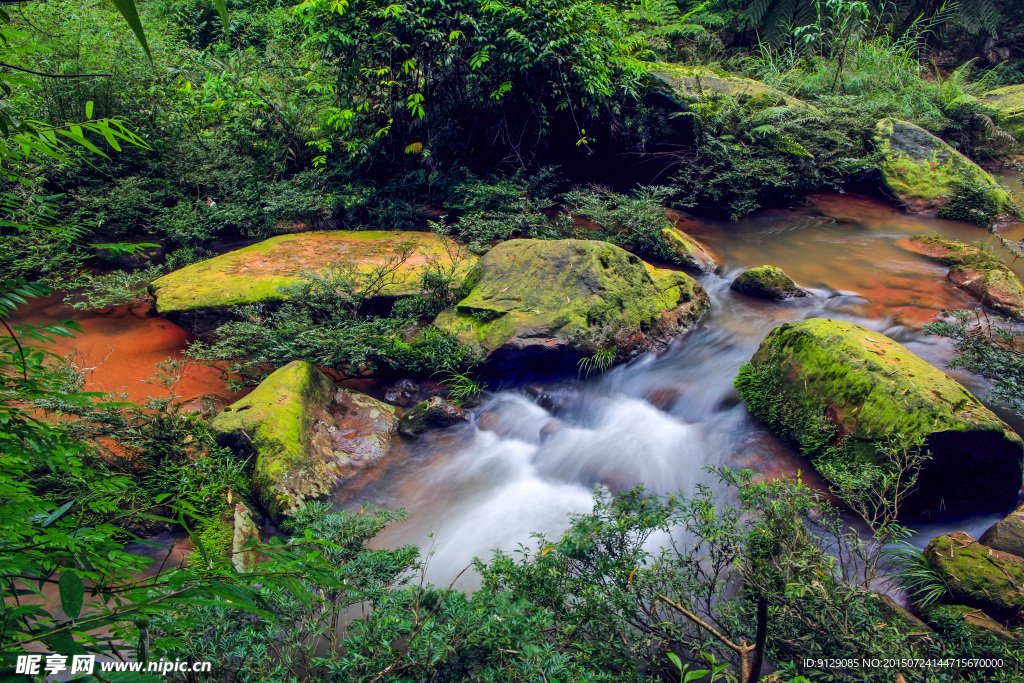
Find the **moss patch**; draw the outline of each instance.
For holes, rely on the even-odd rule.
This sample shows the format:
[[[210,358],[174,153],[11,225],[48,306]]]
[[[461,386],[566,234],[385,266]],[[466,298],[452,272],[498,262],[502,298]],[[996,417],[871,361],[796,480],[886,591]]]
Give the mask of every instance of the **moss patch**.
[[[1017,276],[996,256],[980,249],[963,243],[922,235],[899,240],[897,244],[905,249],[921,254],[950,267],[947,278],[960,288],[978,298],[982,304],[1004,315],[1019,320],[1024,320],[1024,287]]]
[[[1010,207],[1010,197],[998,185],[992,176],[942,140],[914,124],[891,118],[886,118],[877,122],[874,133],[874,145],[881,158],[880,164],[886,186],[910,211],[930,211],[946,205],[962,183],[966,182],[993,188],[993,194],[1003,206]]]
[[[601,349],[614,349],[622,359],[637,351],[661,346],[705,312],[709,302],[703,288],[685,273],[652,267],[617,246],[594,240],[512,240],[492,248],[477,264],[465,281],[471,293],[454,307],[440,314],[434,324],[450,331],[490,361],[496,354],[511,364],[528,363],[531,357],[550,353],[580,357]]]
[[[736,97],[743,101],[755,97],[763,97],[772,105],[815,109],[812,105],[756,80],[741,77],[723,70],[705,66],[689,66],[671,63],[656,63],[650,71],[656,85],[664,86],[675,95],[674,99],[683,105],[697,101],[701,92],[721,93]]]
[[[1000,88],[987,92],[979,100],[998,111],[996,118],[998,124],[1005,130],[1015,137],[1019,142],[1024,142],[1024,83]]]
[[[917,489],[902,506],[903,518],[940,518],[984,511],[1006,511],[1020,489],[1022,470],[1022,441],[1013,431],[959,384],[888,337],[853,323],[820,318],[780,325],[768,335],[751,361],[741,368],[735,383],[753,415],[820,467],[855,468],[861,463],[881,463],[879,447],[890,438],[903,447],[922,439],[931,456],[922,469]]]
[[[780,300],[798,297],[807,297],[807,292],[801,288],[787,275],[779,268],[769,265],[764,265],[746,270],[731,284],[730,288],[743,294],[763,299]]]
[[[964,532],[954,532],[935,537],[924,551],[931,566],[945,583],[953,602],[982,610],[991,617],[1004,620],[1014,618],[1024,605],[1024,559],[983,545]]]
[[[416,295],[420,289],[418,270],[431,258],[447,258],[441,240],[433,233],[376,231],[325,231],[277,236],[238,250],[179,269],[154,281],[150,288],[157,301],[157,310],[160,314],[177,313],[283,299],[280,287],[296,283],[303,270],[319,271],[332,264],[349,264],[365,271],[380,265],[407,246],[415,250],[396,272],[400,281],[385,288],[381,294],[388,296]]]

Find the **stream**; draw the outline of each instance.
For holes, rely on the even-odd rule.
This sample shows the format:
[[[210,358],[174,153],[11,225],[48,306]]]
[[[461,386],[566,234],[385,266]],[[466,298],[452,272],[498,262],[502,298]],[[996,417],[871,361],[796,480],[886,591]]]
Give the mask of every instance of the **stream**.
[[[924,335],[920,326],[947,308],[974,308],[975,301],[946,281],[947,268],[896,246],[897,239],[916,234],[936,234],[972,244],[980,239],[997,249],[998,241],[978,226],[904,214],[881,200],[857,195],[817,195],[799,209],[763,211],[737,223],[686,218],[678,225],[710,248],[720,260],[720,273],[699,277],[712,300],[711,310],[696,328],[663,352],[644,355],[597,378],[578,378],[547,386],[498,390],[472,411],[470,423],[395,444],[386,464],[336,494],[336,505],[353,509],[367,503],[386,508],[406,508],[408,519],[387,529],[374,543],[380,547],[417,544],[427,559],[426,579],[445,586],[476,557],[487,558],[495,548],[514,551],[519,544],[530,545],[533,531],[555,536],[567,527],[569,514],[590,511],[596,485],[620,491],[641,482],[654,493],[689,492],[701,482],[728,499],[730,494],[705,467],[750,468],[763,477],[801,476],[808,485],[825,488],[809,463],[751,418],[732,384],[739,367],[750,358],[769,331],[783,322],[819,317],[851,320],[892,337],[938,368],[945,368],[952,355],[948,341]],[[86,331],[75,340],[59,340],[58,353],[72,352],[96,365],[85,390],[123,391],[136,401],[156,391],[145,381],[161,359],[178,357],[190,339],[179,327],[137,309],[106,316],[72,311],[49,299],[26,311],[18,324],[77,319]],[[777,265],[814,296],[781,302],[765,302],[732,292],[728,285],[745,268],[764,264]],[[214,394],[233,399],[216,372],[193,366],[177,388],[183,398]],[[999,517],[983,516],[916,528],[915,543],[923,546],[936,534],[960,528],[976,537]],[[966,373],[947,371],[981,398],[987,394],[986,382]],[[1013,239],[1024,238],[1024,223],[1001,227],[1001,234]],[[1020,175],[1000,178],[1024,196]],[[1022,420],[997,410],[1016,429],[1024,434]],[[476,579],[467,572],[456,585],[472,589]],[[1013,269],[1024,278],[1024,262],[1016,262]]]

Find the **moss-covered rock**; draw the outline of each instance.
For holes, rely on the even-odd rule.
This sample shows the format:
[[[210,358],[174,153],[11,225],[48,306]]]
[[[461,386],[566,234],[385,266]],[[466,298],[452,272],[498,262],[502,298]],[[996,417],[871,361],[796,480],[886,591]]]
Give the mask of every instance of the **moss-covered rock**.
[[[365,272],[394,258],[404,250],[412,250],[394,273],[395,281],[382,289],[380,297],[392,298],[417,294],[420,290],[419,269],[431,258],[446,258],[442,240],[432,233],[377,231],[323,231],[279,236],[187,266],[161,277],[152,283],[151,292],[156,299],[157,311],[193,333],[202,333],[214,323],[226,308],[237,305],[278,301],[284,298],[283,287],[296,284],[303,271],[321,271],[330,265],[351,265]]]
[[[950,267],[948,278],[953,284],[979,299],[982,304],[1004,315],[1019,320],[1024,320],[1024,287],[1017,276],[996,256],[984,250],[962,243],[929,236],[920,235],[899,240],[897,244],[910,251],[921,254]]]
[[[991,187],[1000,204],[1010,206],[1010,196],[1001,189],[990,174],[939,138],[912,123],[886,117],[876,124],[873,137],[875,147],[881,158],[880,165],[887,190],[910,211],[931,211],[946,205],[955,194],[958,186],[964,182]]]
[[[484,360],[483,371],[507,377],[522,373],[576,371],[579,360],[601,350],[613,350],[619,360],[642,351],[666,346],[670,339],[699,318],[710,305],[702,286],[684,273],[653,267],[618,247],[604,242],[584,240],[511,240],[489,250],[466,277],[470,295],[437,317],[434,324],[453,333],[463,342],[476,350]]]
[[[1014,555],[996,550],[981,544],[965,532],[959,531],[936,536],[927,546],[924,553],[930,565],[945,584],[953,602],[982,610],[994,619],[1007,620],[1017,616],[1024,604],[1024,559]]]
[[[372,398],[346,389],[336,389],[329,379],[308,362],[294,361],[273,373],[246,397],[228,407],[209,423],[220,442],[243,452],[255,452],[256,458],[253,474],[254,490],[261,503],[278,520],[300,508],[308,501],[328,496],[336,485],[361,471],[385,455],[397,427],[395,408]]]
[[[701,93],[720,93],[736,97],[741,101],[756,97],[764,98],[771,106],[786,106],[813,109],[812,106],[793,96],[758,81],[738,76],[723,70],[705,66],[691,66],[673,63],[656,63],[649,72],[653,82],[652,86],[663,91],[685,108],[699,99]]]
[[[887,624],[904,634],[919,636],[931,633],[931,628],[923,621],[898,604],[888,595],[881,593],[871,593],[869,597],[873,600],[878,612]]]
[[[997,110],[997,123],[1020,142],[1024,142],[1024,84],[1019,84],[999,88],[988,92],[981,96],[980,101],[984,104]]]
[[[439,396],[434,396],[415,405],[401,417],[399,428],[399,432],[407,436],[418,436],[432,429],[445,428],[466,420],[465,412],[457,406],[453,405]]]
[[[886,336],[851,322],[813,319],[778,326],[764,340],[750,362],[742,367],[735,383],[753,415],[808,458],[826,475],[829,470],[857,472],[863,463],[886,464],[881,446],[904,448],[922,439],[930,456],[921,469],[916,489],[899,509],[904,519],[933,519],[1007,510],[1015,499],[1022,482],[1022,440],[961,385]]]
[[[933,604],[923,610],[923,615],[927,623],[942,635],[946,643],[970,644],[970,652],[963,652],[956,650],[962,656],[974,655],[999,657],[1004,646],[1020,644],[1020,635],[1006,628],[979,609],[964,605]]]
[[[746,270],[732,282],[730,289],[752,297],[774,300],[782,300],[790,298],[805,297],[809,294],[797,285],[793,280],[780,269],[771,265],[763,265]]]
[[[662,234],[669,243],[684,267],[700,273],[711,273],[717,271],[718,263],[709,250],[691,236],[675,227],[664,228]]]
[[[979,540],[982,544],[1000,551],[1010,553],[1019,557],[1024,557],[1024,503],[1004,518],[985,531]]]

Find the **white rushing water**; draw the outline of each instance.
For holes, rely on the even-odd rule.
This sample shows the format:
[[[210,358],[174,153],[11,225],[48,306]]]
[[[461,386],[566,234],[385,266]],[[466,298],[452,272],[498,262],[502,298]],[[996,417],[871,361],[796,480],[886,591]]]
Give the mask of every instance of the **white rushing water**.
[[[937,306],[971,305],[969,300],[945,282],[943,268],[892,246],[898,237],[937,229],[963,239],[959,224],[913,219],[878,208],[883,218],[831,217],[818,211],[782,212],[738,224],[719,226],[719,234],[703,236],[724,258],[722,273],[699,278],[712,299],[711,311],[698,327],[663,353],[648,354],[593,380],[570,380],[547,388],[541,401],[521,389],[500,390],[472,413],[472,421],[408,446],[406,454],[378,482],[346,496],[341,502],[350,508],[369,502],[385,508],[406,507],[408,519],[385,532],[376,542],[385,546],[415,543],[429,556],[427,580],[446,585],[475,557],[488,558],[494,549],[514,550],[519,544],[530,545],[533,531],[555,536],[567,527],[569,515],[590,510],[599,483],[617,491],[641,483],[654,492],[690,491],[700,482],[729,497],[706,467],[750,468],[767,476],[787,476],[801,470],[810,483],[817,481],[810,465],[751,418],[731,383],[769,331],[783,322],[817,317],[851,320],[892,337],[940,368],[951,358],[948,343],[900,323],[910,313],[928,320],[935,312],[913,294],[931,288],[942,295]],[[763,263],[777,264],[816,294],[810,298],[770,303],[747,298],[729,290],[729,283],[742,269]],[[918,544],[954,526],[978,533],[994,521],[986,517],[919,530]],[[975,378],[953,373],[973,391],[985,391]],[[877,287],[906,288],[907,296],[891,296]],[[874,286],[874,279],[909,280]],[[833,284],[814,274],[836,274]],[[461,585],[471,587],[474,581],[468,572]]]

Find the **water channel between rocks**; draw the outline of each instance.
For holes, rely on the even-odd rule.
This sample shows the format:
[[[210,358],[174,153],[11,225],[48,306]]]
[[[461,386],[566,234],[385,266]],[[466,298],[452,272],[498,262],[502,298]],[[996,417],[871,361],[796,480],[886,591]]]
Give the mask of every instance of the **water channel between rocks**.
[[[903,214],[878,199],[849,195],[819,195],[801,209],[765,211],[737,223],[687,219],[679,225],[719,255],[721,272],[699,278],[712,300],[711,310],[698,327],[663,353],[645,355],[596,379],[576,379],[548,387],[548,400],[539,402],[516,389],[498,391],[474,412],[469,424],[394,445],[386,463],[356,486],[344,487],[335,497],[339,506],[356,508],[365,503],[408,510],[407,520],[388,529],[375,542],[383,547],[414,543],[430,555],[426,578],[445,586],[475,557],[489,557],[495,547],[513,551],[519,543],[530,544],[532,531],[558,535],[567,525],[569,514],[591,509],[594,488],[601,483],[616,491],[643,482],[649,490],[661,493],[691,490],[701,482],[729,496],[704,468],[713,465],[752,469],[769,478],[801,473],[809,484],[821,485],[809,464],[751,418],[732,385],[736,373],[771,329],[787,321],[824,317],[854,321],[892,337],[938,368],[944,368],[952,356],[948,341],[925,335],[919,327],[944,309],[973,307],[976,302],[945,280],[947,268],[898,247],[896,240],[914,234],[937,234],[968,243],[982,240],[996,248],[997,240],[976,226]],[[51,301],[35,308],[18,323],[79,319],[86,333],[73,342],[61,341],[61,354],[77,348],[79,355],[94,362],[106,358],[90,378],[87,390],[124,391],[137,400],[157,391],[141,381],[152,376],[155,363],[167,357],[179,358],[189,336],[168,321],[126,311],[115,317],[70,312]],[[778,265],[815,296],[783,302],[765,302],[733,293],[728,285],[744,268],[764,264]],[[212,394],[233,398],[214,371],[194,367],[178,387],[183,398]],[[976,537],[997,518],[989,516],[918,528],[919,545],[945,530],[964,529]],[[949,373],[983,399],[988,391],[984,382],[966,373]],[[1016,240],[1024,237],[1024,224],[1003,227],[1001,233]],[[1013,269],[1024,277],[1024,263],[1016,262]],[[1000,412],[1020,432],[1021,423]],[[1019,185],[1020,178],[1005,176],[1001,180]],[[474,580],[467,575],[462,586],[472,587]]]

